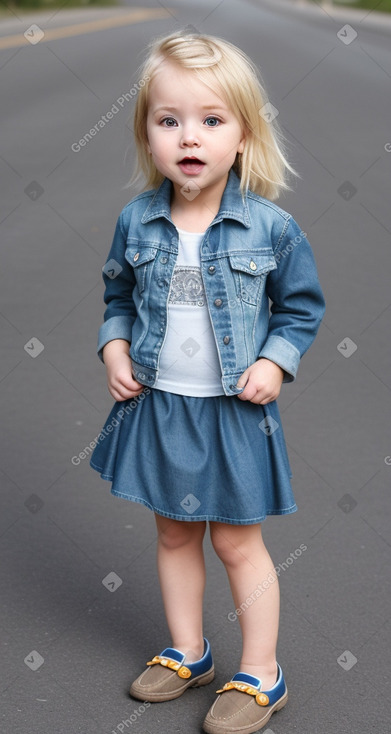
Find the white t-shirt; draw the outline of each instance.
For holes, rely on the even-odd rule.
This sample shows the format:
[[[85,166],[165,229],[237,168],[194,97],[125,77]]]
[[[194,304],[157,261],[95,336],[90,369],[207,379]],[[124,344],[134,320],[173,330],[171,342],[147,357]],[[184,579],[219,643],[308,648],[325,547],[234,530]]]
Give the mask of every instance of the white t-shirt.
[[[224,394],[221,379],[221,367],[206,300],[200,267],[200,246],[205,233],[187,232],[178,228],[179,237],[178,256],[172,278],[168,300],[168,319],[166,336],[160,355],[158,377],[155,388],[179,394],[200,397],[206,397]]]

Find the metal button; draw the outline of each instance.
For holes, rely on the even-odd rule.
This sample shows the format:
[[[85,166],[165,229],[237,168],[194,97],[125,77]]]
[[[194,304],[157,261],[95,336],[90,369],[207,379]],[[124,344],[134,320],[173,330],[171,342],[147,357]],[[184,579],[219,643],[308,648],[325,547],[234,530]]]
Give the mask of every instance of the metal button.
[[[224,344],[228,344],[230,342],[230,338],[227,334],[226,336],[224,336],[223,340]]]
[[[159,281],[158,279],[158,283],[159,287],[164,287],[165,281],[160,279]]]
[[[218,298],[214,301],[215,306],[220,307],[222,304],[222,299]]]
[[[250,267],[252,270],[256,270],[257,268],[257,266],[253,260],[251,260],[250,265]]]
[[[208,267],[208,272],[212,274],[214,273],[216,269],[214,265],[212,265]]]
[[[139,371],[138,376],[140,379],[145,379],[145,374],[141,372],[140,373]]]
[[[231,385],[229,386],[231,390],[235,390],[236,389],[236,385]]]
[[[161,262],[165,264],[166,262],[167,264],[168,258],[166,256],[162,256],[160,259]]]
[[[140,254],[138,251],[134,256],[134,262],[136,262],[139,258]]]

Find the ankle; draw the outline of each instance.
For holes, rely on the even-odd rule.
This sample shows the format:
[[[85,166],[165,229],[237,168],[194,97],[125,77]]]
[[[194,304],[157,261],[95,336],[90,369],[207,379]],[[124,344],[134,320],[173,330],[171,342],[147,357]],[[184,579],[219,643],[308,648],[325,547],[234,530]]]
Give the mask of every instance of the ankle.
[[[277,680],[278,673],[277,662],[267,665],[263,665],[248,663],[242,660],[240,664],[240,671],[247,673],[261,679],[262,683],[261,690],[268,690],[274,686]]]
[[[173,644],[173,647],[185,653],[185,657],[184,662],[194,662],[199,660],[203,656],[204,648],[204,642],[202,638],[202,642],[192,642],[194,643],[179,642],[179,644]]]

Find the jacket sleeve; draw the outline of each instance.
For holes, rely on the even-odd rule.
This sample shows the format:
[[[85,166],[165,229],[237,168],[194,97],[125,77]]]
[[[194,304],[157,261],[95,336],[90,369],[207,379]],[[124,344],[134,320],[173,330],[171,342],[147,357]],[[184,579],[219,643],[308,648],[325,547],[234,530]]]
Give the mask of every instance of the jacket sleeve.
[[[286,230],[274,252],[277,268],[269,272],[266,282],[266,292],[271,301],[268,336],[258,356],[275,362],[286,371],[282,382],[292,382],[296,377],[300,359],[309,348],[315,338],[325,311],[325,301],[318,278],[316,265],[313,253],[305,232],[301,231],[295,220],[291,216]]]
[[[132,328],[136,315],[136,310],[132,295],[133,289],[136,284],[133,269],[125,257],[127,235],[124,229],[123,210],[118,218],[110,251],[102,271],[102,275],[105,286],[104,301],[107,307],[104,314],[104,322],[99,329],[97,351],[99,359],[103,362],[103,348],[106,343],[114,339],[123,339],[131,343]]]

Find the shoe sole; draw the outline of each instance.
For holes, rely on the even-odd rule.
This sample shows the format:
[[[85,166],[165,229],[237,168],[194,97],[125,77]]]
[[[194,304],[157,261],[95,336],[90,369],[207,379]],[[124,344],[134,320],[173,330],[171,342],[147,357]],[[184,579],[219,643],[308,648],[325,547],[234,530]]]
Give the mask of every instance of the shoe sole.
[[[234,732],[238,734],[253,734],[263,728],[269,721],[273,713],[283,708],[288,700],[288,692],[287,689],[282,698],[270,707],[267,718],[265,718],[259,726],[255,723],[247,727],[244,726],[233,729],[226,728],[218,724],[205,722],[203,726],[203,731],[207,734],[229,734]]]
[[[190,682],[179,689],[175,691],[167,692],[162,691],[160,692],[144,691],[137,688],[130,687],[129,694],[139,700],[151,702],[162,702],[175,699],[181,696],[188,688],[206,685],[214,679],[215,676],[214,665],[210,670],[203,674],[195,678]]]

